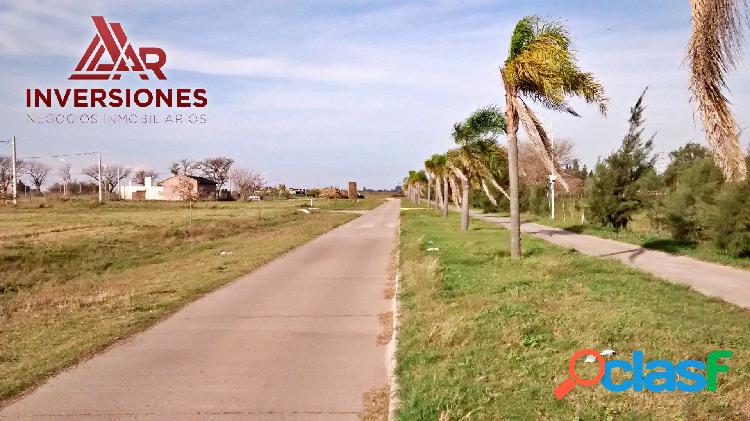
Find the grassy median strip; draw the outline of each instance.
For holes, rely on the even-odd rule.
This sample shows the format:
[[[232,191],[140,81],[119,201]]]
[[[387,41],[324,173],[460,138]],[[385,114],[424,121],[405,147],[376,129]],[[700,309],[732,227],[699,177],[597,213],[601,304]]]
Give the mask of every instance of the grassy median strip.
[[[397,358],[401,400],[400,419],[540,419],[667,418],[671,419],[750,418],[750,311],[660,280],[613,261],[593,258],[529,237],[524,237],[525,258],[519,263],[509,260],[509,232],[489,223],[473,221],[469,233],[458,232],[458,215],[454,214],[446,221],[436,213],[419,210],[402,211],[401,254],[401,302],[403,307]],[[720,374],[717,392],[609,392],[600,385],[589,388],[578,387],[560,402],[551,393],[567,376],[567,359],[579,348],[615,349],[618,359],[630,360],[633,351],[644,350],[646,359],[664,359],[675,362],[686,359],[704,360],[710,351],[721,349],[733,350],[729,374]],[[581,377],[593,377],[594,365],[581,363],[576,366]]]
[[[304,242],[356,217],[352,214],[325,212],[301,213],[297,207],[303,202],[285,201],[262,203],[197,203],[191,212],[185,203],[113,202],[101,205],[85,201],[56,202],[40,206],[0,207],[0,400],[11,397],[66,367],[105,348],[120,339],[146,328],[185,304],[254,269]],[[347,208],[354,205],[320,202],[315,204],[325,208]],[[372,200],[370,208],[380,203]]]

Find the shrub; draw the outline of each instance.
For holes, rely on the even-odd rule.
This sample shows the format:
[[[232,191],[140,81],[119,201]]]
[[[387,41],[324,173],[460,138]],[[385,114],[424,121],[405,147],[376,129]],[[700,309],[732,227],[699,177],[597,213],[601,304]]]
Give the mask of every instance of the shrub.
[[[520,194],[520,207],[522,212],[529,212],[538,215],[545,215],[549,213],[549,188],[545,185],[531,185],[522,187]]]
[[[709,157],[695,160],[671,176],[671,183],[674,187],[668,190],[658,206],[658,215],[652,215],[652,219],[661,227],[668,229],[674,239],[684,241],[697,242],[707,239],[709,218],[714,206],[715,197],[723,183],[722,173]]]
[[[734,257],[750,257],[750,182],[746,180],[738,183],[726,183],[716,198],[716,206],[710,220],[710,231],[716,245]]]
[[[482,189],[481,187],[470,190],[470,208],[477,208],[481,209],[483,213],[490,213],[505,212],[509,211],[509,202],[502,193],[496,192],[494,188],[489,187],[491,194],[493,194],[498,205],[493,204]]]

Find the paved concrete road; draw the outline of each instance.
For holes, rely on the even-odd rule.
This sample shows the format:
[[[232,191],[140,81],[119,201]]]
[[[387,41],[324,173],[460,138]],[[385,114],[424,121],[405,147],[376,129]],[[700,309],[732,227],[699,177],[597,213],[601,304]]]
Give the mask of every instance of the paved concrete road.
[[[52,418],[89,419],[153,418],[158,419],[356,419],[363,406],[363,393],[386,385],[385,347],[376,343],[382,329],[377,316],[391,309],[384,295],[399,212],[399,202],[394,200],[318,238],[229,285],[189,305],[165,321],[104,353],[59,375],[0,413],[0,418],[17,419]]]
[[[643,248],[635,245],[567,231],[533,223],[522,223],[521,231],[542,238],[554,244],[569,248],[573,248],[580,252],[594,256],[612,258],[672,282],[687,285],[704,294],[718,297],[740,306],[750,308],[750,271],[742,270],[702,261],[685,256],[680,256]],[[472,212],[473,217],[502,225],[509,229],[510,223],[509,218],[482,214],[478,212]]]

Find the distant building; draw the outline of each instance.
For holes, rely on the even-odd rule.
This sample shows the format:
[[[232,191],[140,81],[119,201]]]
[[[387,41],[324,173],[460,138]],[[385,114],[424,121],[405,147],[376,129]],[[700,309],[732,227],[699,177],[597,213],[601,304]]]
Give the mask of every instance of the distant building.
[[[163,190],[162,200],[169,200],[173,201],[184,200],[180,190],[185,186],[189,185],[193,193],[197,196],[198,200],[212,200],[216,198],[217,184],[213,181],[204,177],[189,175],[176,175],[166,179],[160,183]]]
[[[132,185],[132,180],[128,186],[120,186],[120,198],[124,200],[164,200],[163,193],[163,187],[155,185],[153,182],[152,177],[145,177],[143,185]]]
[[[133,185],[131,181],[130,185],[120,187],[120,197],[124,200],[158,200],[177,201],[185,199],[180,189],[185,187],[189,188],[198,200],[214,200],[216,197],[216,183],[206,178],[197,176],[187,175],[175,175],[164,180],[158,186],[154,183],[151,177],[145,177],[144,185]]]
[[[305,196],[307,192],[307,189],[301,188],[288,188],[287,190],[290,195],[297,196]]]

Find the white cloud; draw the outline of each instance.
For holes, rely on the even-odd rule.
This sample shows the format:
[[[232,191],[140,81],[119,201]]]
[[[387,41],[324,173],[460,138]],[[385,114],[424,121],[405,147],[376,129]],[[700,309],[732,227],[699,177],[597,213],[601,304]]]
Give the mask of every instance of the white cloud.
[[[277,57],[239,57],[225,54],[202,51],[184,50],[172,47],[164,47],[168,52],[168,67],[180,70],[216,75],[239,76],[244,77],[294,79],[314,81],[351,82],[374,82],[386,80],[390,77],[386,72],[364,65],[345,63],[321,63],[297,61],[292,59]]]

